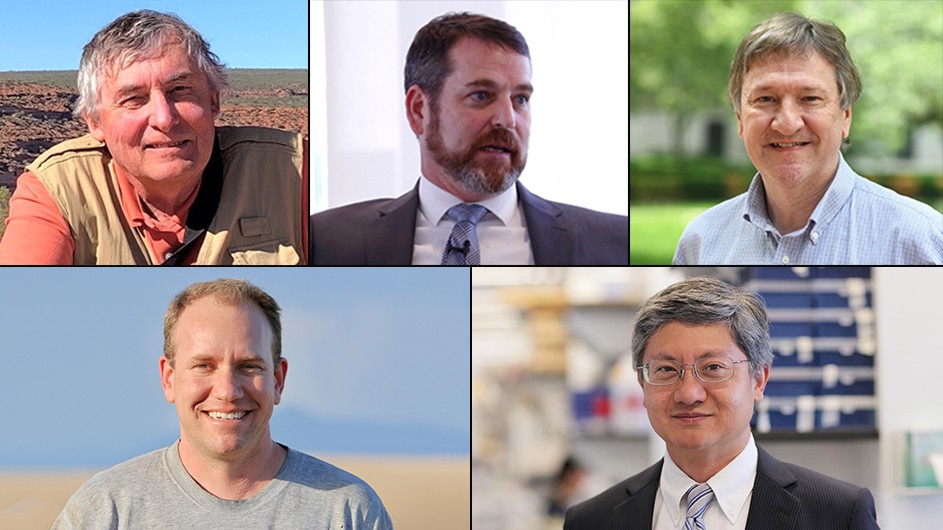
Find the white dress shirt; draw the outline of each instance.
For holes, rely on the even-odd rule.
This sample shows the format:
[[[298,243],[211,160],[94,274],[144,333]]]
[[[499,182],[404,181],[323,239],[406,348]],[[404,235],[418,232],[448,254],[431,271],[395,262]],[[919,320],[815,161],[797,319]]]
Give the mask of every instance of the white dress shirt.
[[[737,457],[707,481],[714,493],[714,499],[703,514],[702,519],[706,530],[745,530],[757,469],[758,453],[752,433],[748,443]],[[666,453],[653,511],[653,530],[684,530],[685,511],[680,506],[682,497],[695,482],[682,471]]]
[[[489,210],[476,226],[482,265],[533,265],[534,261],[526,225],[520,208],[516,186],[512,186],[499,195],[477,202]],[[412,265],[439,265],[449,236],[455,223],[446,213],[452,206],[464,202],[421,176],[419,186],[419,199]]]

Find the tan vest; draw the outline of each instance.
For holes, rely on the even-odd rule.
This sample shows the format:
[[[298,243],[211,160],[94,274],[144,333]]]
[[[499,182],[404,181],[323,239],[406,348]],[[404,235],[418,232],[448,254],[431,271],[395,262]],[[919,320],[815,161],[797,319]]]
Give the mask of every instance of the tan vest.
[[[302,229],[307,221],[307,212],[303,212],[305,188],[302,176],[303,141],[301,135],[273,129],[253,127],[216,127],[223,163],[223,185],[218,209],[207,230],[195,264],[300,264],[305,246]],[[153,256],[141,230],[130,226],[122,210],[119,186],[113,169],[111,156],[104,144],[88,135],[53,146],[26,168],[35,174],[51,195],[69,226],[75,241],[74,264],[152,264],[160,261]]]

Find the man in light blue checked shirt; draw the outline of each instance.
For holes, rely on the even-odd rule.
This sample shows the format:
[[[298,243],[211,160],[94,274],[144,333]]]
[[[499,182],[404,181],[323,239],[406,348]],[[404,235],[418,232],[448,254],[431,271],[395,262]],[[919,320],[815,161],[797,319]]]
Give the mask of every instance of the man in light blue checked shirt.
[[[832,23],[811,20],[794,13],[781,13],[755,27],[742,41],[733,60],[727,94],[737,116],[739,131],[749,157],[758,171],[747,192],[711,208],[686,225],[672,262],[676,265],[715,264],[780,264],[784,265],[841,264],[943,264],[943,215],[932,207],[867,180],[851,170],[840,152],[848,143],[853,105],[862,91],[860,76],[845,45],[845,35]]]

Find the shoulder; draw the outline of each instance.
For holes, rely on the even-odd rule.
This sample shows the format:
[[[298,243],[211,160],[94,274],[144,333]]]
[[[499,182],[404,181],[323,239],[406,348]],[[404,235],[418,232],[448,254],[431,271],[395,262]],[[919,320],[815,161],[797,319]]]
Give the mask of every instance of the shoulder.
[[[160,488],[164,477],[169,477],[163,458],[167,448],[162,448],[134,458],[98,473],[81,486],[68,501],[54,524],[54,528],[114,527],[117,523],[119,513],[124,511],[124,506],[134,498],[140,499],[152,490]]]
[[[109,491],[127,487],[129,485],[140,485],[148,483],[140,479],[146,478],[152,480],[165,471],[164,455],[168,448],[162,448],[128,460],[96,474],[79,489],[89,492]]]
[[[742,215],[745,209],[748,194],[745,192],[711,207],[699,214],[686,225],[685,233],[702,233],[715,231],[717,228],[728,225],[737,220],[742,219]]]
[[[303,136],[298,133],[271,128],[248,126],[218,126],[216,130],[220,142],[220,146],[224,151],[234,146],[242,144],[263,143],[280,145],[294,149],[300,150],[303,142]]]
[[[877,203],[882,210],[877,214],[888,221],[913,225],[918,228],[932,231],[943,235],[943,215],[929,205],[907,196],[901,195],[892,189],[887,188],[858,175],[855,181],[855,192],[867,201]]]
[[[867,488],[834,478],[795,464],[784,462],[776,459],[761,449],[757,473],[757,480],[762,476],[768,481],[765,486],[754,486],[754,500],[758,490],[768,491],[769,487],[786,489],[790,495],[800,499],[806,516],[811,519],[846,520],[850,518],[861,521],[873,522],[875,518],[875,508],[873,496]]]
[[[587,530],[605,526],[615,507],[624,503],[632,497],[639,496],[647,500],[650,496],[654,500],[654,491],[649,491],[650,495],[641,493],[650,488],[657,488],[663,464],[662,460],[639,473],[613,486],[593,497],[572,507],[567,511],[565,530]],[[654,504],[647,507],[650,511]]]
[[[346,498],[358,502],[367,504],[380,501],[377,494],[366,482],[353,474],[334,465],[302,452],[290,449],[293,458],[297,458],[297,464],[292,481],[315,489],[342,492]]]
[[[548,200],[536,195],[519,184],[520,199],[524,204],[544,209],[553,208],[563,213],[566,218],[582,227],[584,226],[592,229],[608,231],[616,233],[625,233],[627,239],[628,229],[628,216],[602,212],[569,204]]]
[[[746,207],[748,193],[745,192],[711,207],[697,215],[687,223],[679,239],[674,260],[675,264],[684,265],[692,265],[707,261],[711,261],[711,257],[704,255],[705,251],[725,249],[729,246],[723,242],[730,239],[729,228],[735,226],[737,221],[742,220],[742,215]]]
[[[900,251],[903,260],[902,264],[943,264],[943,215],[929,205],[912,198],[900,194],[862,177],[858,176],[855,182],[855,192],[853,217],[871,233],[878,231],[884,234],[883,240],[894,244]]]
[[[341,224],[347,226],[355,226],[356,224],[376,219],[384,209],[396,199],[392,198],[385,198],[381,199],[374,199],[333,208],[311,215],[311,223],[321,229],[331,224]]]
[[[797,479],[797,495],[809,499],[815,499],[836,506],[847,506],[848,504],[857,502],[862,495],[870,496],[870,492],[866,488],[828,476],[813,470],[794,464],[783,462],[783,464],[791,470]]]
[[[353,474],[312,456],[290,449],[289,457],[295,461],[291,475],[282,478],[289,482],[296,498],[296,505],[312,507],[323,513],[357,521],[364,525],[353,527],[379,530],[391,529],[392,525],[389,514],[376,492],[363,480]]]
[[[26,169],[41,176],[50,170],[64,163],[90,161],[100,166],[102,160],[108,157],[108,151],[104,143],[97,140],[90,135],[64,141],[51,147],[39,155]]]

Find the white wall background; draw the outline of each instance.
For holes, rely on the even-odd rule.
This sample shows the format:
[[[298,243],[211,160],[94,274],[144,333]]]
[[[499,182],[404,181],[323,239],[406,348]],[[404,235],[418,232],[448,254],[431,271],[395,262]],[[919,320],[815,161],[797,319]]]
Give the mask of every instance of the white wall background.
[[[628,215],[628,1],[481,0],[401,1],[318,1],[311,5],[312,147],[312,211],[380,197],[397,197],[411,188],[419,176],[419,145],[405,121],[403,71],[406,53],[416,31],[431,19],[449,11],[471,11],[502,19],[517,27],[528,41],[533,67],[532,126],[528,164],[521,178],[526,187],[547,199]],[[321,89],[325,100],[317,101]]]
[[[903,462],[897,443],[899,436],[908,431],[930,430],[943,432],[943,391],[943,364],[940,356],[943,347],[943,268],[875,268],[874,282],[878,348],[878,384],[881,488],[876,494],[879,522],[885,530],[905,530],[921,528],[941,528],[940,517],[943,512],[943,490],[932,493],[918,494],[903,488],[901,482]]]

